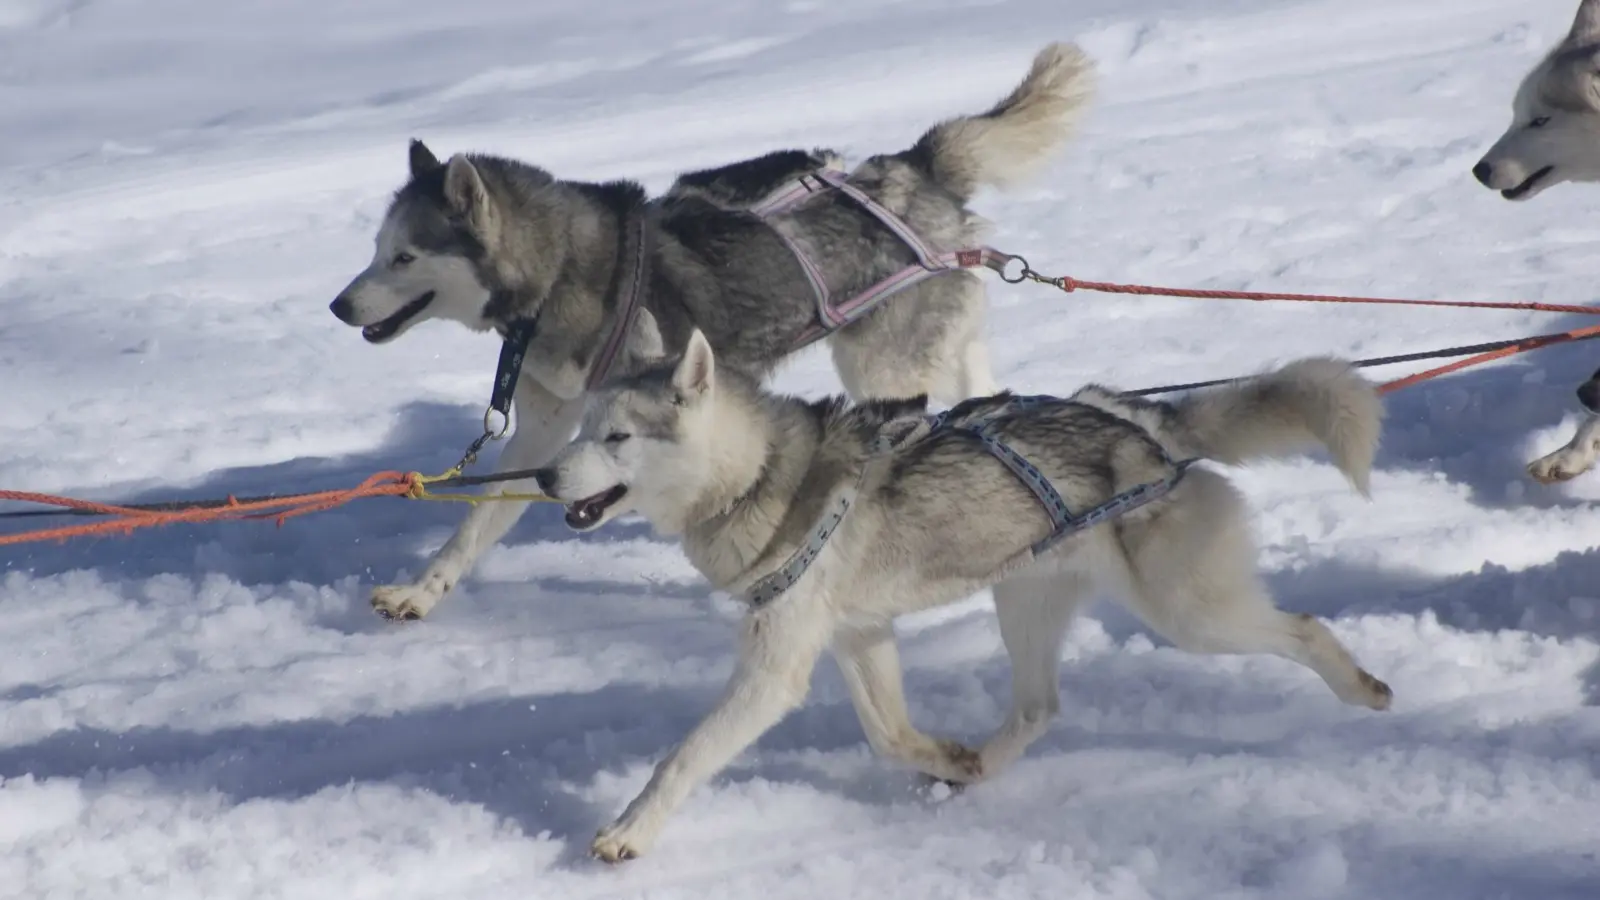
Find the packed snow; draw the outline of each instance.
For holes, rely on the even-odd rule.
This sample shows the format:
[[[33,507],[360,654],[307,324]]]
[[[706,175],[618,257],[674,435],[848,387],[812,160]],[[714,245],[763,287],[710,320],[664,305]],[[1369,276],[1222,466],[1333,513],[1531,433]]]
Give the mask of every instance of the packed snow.
[[[0,551],[0,898],[577,898],[1410,898],[1594,900],[1600,883],[1600,474],[1541,488],[1521,465],[1567,440],[1578,418],[1571,390],[1597,366],[1595,344],[1522,356],[1395,393],[1370,503],[1318,456],[1231,472],[1256,505],[1263,564],[1284,607],[1320,614],[1397,696],[1388,714],[1344,708],[1310,673],[1279,659],[1191,656],[1157,642],[1109,602],[1079,621],[1063,650],[1064,713],[1045,739],[1000,779],[951,795],[870,754],[831,661],[819,667],[811,700],[684,806],[649,856],[615,869],[586,858],[587,845],[715,698],[733,663],[730,615],[676,551],[630,519],[583,538],[537,507],[426,622],[387,625],[367,609],[369,587],[417,573],[462,514],[450,505],[370,500],[285,524],[222,524]],[[0,0],[0,487],[130,501],[344,487],[380,469],[444,469],[475,432],[497,354],[495,338],[436,323],[373,349],[325,307],[368,257],[378,215],[405,172],[405,139],[520,156],[574,179],[635,178],[660,191],[676,172],[781,147],[831,145],[857,157],[904,147],[939,117],[985,108],[1013,84],[1046,40],[1078,40],[1099,62],[1102,89],[1084,131],[1039,179],[977,203],[997,224],[994,242],[1050,274],[1183,286],[1572,303],[1600,301],[1600,189],[1574,184],[1514,205],[1475,184],[1468,169],[1506,125],[1515,82],[1569,26],[1575,0],[673,0],[220,3],[203,0]],[[1303,354],[1383,355],[1572,328],[1580,319],[1531,313],[1115,298],[992,281],[990,334],[998,377],[1010,388],[1063,394],[1092,379],[1131,388],[1246,373]],[[999,723],[1010,689],[996,626],[983,596],[902,625],[912,714],[928,732],[973,739]],[[779,387],[813,396],[839,389],[824,352],[808,351],[781,372]]]

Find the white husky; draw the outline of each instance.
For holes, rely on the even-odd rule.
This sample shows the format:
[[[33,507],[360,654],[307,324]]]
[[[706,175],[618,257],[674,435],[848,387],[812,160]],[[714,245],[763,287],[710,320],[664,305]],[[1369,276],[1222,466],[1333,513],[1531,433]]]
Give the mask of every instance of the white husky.
[[[1277,610],[1259,577],[1243,499],[1221,474],[1173,461],[1201,458],[1238,463],[1322,444],[1355,486],[1364,491],[1380,431],[1381,403],[1373,387],[1344,362],[1306,359],[1257,378],[1189,396],[1176,404],[1129,400],[1101,387],[1084,388],[1068,400],[1001,395],[964,402],[930,425],[923,400],[876,401],[848,409],[841,397],[814,402],[769,394],[745,376],[715,367],[710,343],[694,331],[684,357],[615,382],[592,398],[578,438],[534,477],[549,495],[568,501],[568,524],[591,530],[629,509],[642,513],[660,534],[679,536],[690,560],[717,589],[738,593],[747,604],[736,671],[719,705],[656,770],[646,789],[592,844],[595,855],[613,862],[643,853],[684,798],[804,700],[818,655],[832,647],[871,747],[935,778],[964,784],[991,777],[1022,755],[1059,709],[1057,681],[1061,642],[1071,618],[1097,585],[1114,588],[1146,623],[1181,647],[1200,653],[1274,653],[1310,668],[1346,703],[1385,710],[1391,689],[1362,669],[1320,620]],[[1012,661],[1013,708],[1005,724],[977,750],[915,729],[907,714],[891,622],[897,616],[956,601],[992,585],[1002,638]],[[1127,498],[1154,484],[1170,489],[1112,519],[1057,532],[1049,510],[1082,515]],[[1053,486],[1059,505],[1042,502],[1038,480]]]
[[[1499,191],[1507,200],[1524,201],[1561,182],[1600,182],[1600,0],[1581,0],[1571,31],[1524,79],[1514,96],[1512,125],[1473,168],[1473,175],[1486,186]],[[1569,479],[1585,472],[1600,458],[1600,370],[1578,389],[1578,397],[1590,414],[1571,441],[1565,446],[1529,464],[1528,471],[1534,479],[1547,483]]]

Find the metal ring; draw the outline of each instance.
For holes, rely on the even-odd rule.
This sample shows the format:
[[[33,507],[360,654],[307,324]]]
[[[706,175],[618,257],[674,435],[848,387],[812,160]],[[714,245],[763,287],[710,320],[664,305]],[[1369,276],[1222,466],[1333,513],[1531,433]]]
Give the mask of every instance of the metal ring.
[[[1012,284],[1018,284],[1026,280],[1031,271],[1031,267],[1026,259],[1018,254],[1009,257],[999,271],[999,275],[1004,282]],[[1006,270],[1012,262],[1021,262],[1022,269],[1015,278],[1008,276]]]
[[[509,414],[504,415],[498,431],[491,424],[491,418],[498,413],[492,406],[485,410],[483,421],[484,433],[490,440],[500,440],[508,433],[510,425],[510,418]]]

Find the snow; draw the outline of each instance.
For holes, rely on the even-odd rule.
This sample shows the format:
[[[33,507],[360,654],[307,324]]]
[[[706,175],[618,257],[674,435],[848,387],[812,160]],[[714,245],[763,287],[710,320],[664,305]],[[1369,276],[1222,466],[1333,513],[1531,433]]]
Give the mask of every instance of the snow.
[[[1310,674],[1278,659],[1195,657],[1157,643],[1111,604],[1080,620],[1063,651],[1063,717],[1011,772],[960,794],[933,790],[869,753],[832,663],[820,667],[811,700],[684,807],[651,855],[615,870],[585,859],[588,840],[643,784],[654,761],[706,711],[732,665],[729,616],[676,551],[628,520],[583,538],[536,508],[426,623],[389,626],[366,610],[367,589],[418,571],[461,514],[448,506],[372,500],[290,523],[217,525],[0,552],[0,898],[436,897],[1333,898],[1596,898],[1600,886],[1600,475],[1551,489],[1527,481],[1521,464],[1565,441],[1577,419],[1570,391],[1596,367],[1593,346],[1547,350],[1396,393],[1370,503],[1315,457],[1234,472],[1257,506],[1263,563],[1284,607],[1320,614],[1397,696],[1386,715],[1342,708]],[[857,156],[905,146],[933,120],[996,100],[1046,39],[1078,39],[1101,63],[1103,88],[1085,132],[1040,179],[978,203],[998,225],[995,241],[1051,275],[1189,286],[1590,304],[1600,266],[1600,190],[1570,185],[1516,206],[1475,185],[1467,170],[1506,123],[1515,81],[1569,25],[1573,0],[792,0],[388,3],[0,0],[0,487],[132,500],[346,486],[379,469],[443,469],[475,431],[496,354],[494,339],[435,324],[379,349],[332,320],[325,303],[366,260],[377,215],[404,172],[405,139],[519,155],[573,178],[635,177],[660,190],[678,170],[785,146],[833,145]],[[1114,298],[993,282],[991,330],[997,374],[1017,390],[1061,393],[1091,378],[1136,387],[1239,374],[1302,354],[1382,355],[1571,328],[1578,318],[1524,313]],[[976,738],[999,722],[1009,694],[997,629],[982,597],[902,627],[912,713],[930,732]],[[838,389],[824,354],[809,352],[782,372],[781,388],[814,394]]]

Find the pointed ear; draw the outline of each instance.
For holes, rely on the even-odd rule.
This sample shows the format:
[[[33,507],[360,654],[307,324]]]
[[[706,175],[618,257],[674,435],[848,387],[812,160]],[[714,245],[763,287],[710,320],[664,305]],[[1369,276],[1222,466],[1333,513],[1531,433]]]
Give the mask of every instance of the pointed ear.
[[[714,358],[712,348],[700,330],[695,329],[689,339],[683,356],[673,374],[672,385],[682,401],[698,400],[710,391],[714,382]]]
[[[409,166],[412,177],[416,177],[440,167],[440,162],[430,149],[420,140],[414,139],[409,144]]]
[[[653,314],[641,304],[638,309],[634,328],[629,337],[628,348],[640,361],[664,361],[667,354],[657,321]]]
[[[444,193],[447,206],[453,214],[472,222],[480,221],[487,206],[486,189],[476,168],[468,158],[460,153],[450,158],[446,168],[444,187]]]
[[[1573,26],[1565,41],[1567,47],[1576,47],[1595,42],[1600,39],[1600,0],[1582,0],[1577,11]]]

